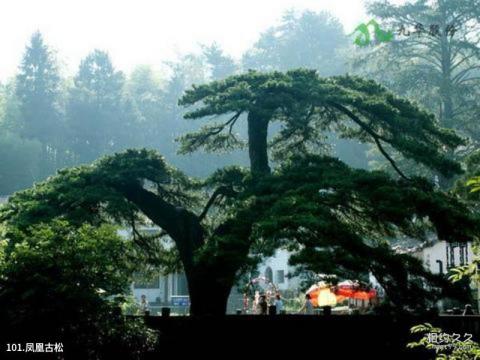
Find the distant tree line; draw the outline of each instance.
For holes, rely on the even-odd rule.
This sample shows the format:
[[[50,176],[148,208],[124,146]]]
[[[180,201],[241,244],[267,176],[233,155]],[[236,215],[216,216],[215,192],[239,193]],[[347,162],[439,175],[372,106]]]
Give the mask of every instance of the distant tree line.
[[[74,76],[64,76],[53,51],[48,46],[40,33],[35,33],[27,46],[16,76],[0,85],[0,194],[10,194],[17,190],[26,188],[54,173],[57,169],[89,162],[101,156],[129,148],[145,147],[158,150],[170,162],[190,175],[204,176],[227,164],[245,165],[249,162],[244,148],[223,156],[201,153],[179,155],[178,137],[188,132],[199,130],[203,125],[183,119],[184,110],[177,105],[178,100],[192,84],[202,84],[252,69],[265,72],[275,70],[283,71],[302,67],[317,70],[322,77],[350,73],[374,79],[397,94],[408,98],[435,114],[440,125],[457,131],[468,140],[467,144],[450,155],[463,162],[477,153],[480,130],[476,118],[480,111],[478,104],[480,77],[478,40],[480,32],[478,0],[433,1],[418,0],[409,5],[396,6],[389,2],[375,1],[367,5],[367,12],[386,29],[413,27],[417,24],[449,24],[456,28],[455,34],[436,36],[402,36],[396,33],[395,41],[366,47],[355,47],[353,37],[348,37],[339,21],[326,12],[286,12],[280,22],[259,35],[258,41],[238,59],[233,59],[216,43],[202,46],[200,52],[187,54],[174,61],[166,63],[167,72],[160,74],[147,65],[140,65],[127,75],[115,68],[107,52],[95,49],[84,58]],[[327,151],[334,154],[350,165],[361,168],[376,167],[388,169],[388,165],[378,151],[352,140],[341,139],[331,132]],[[419,165],[414,166],[393,151],[392,156],[410,172],[421,172],[431,178],[439,177],[439,182],[447,189],[453,182]],[[281,130],[279,123],[272,123],[272,135]],[[246,139],[247,129],[238,127],[240,138]]]
[[[183,110],[177,104],[178,100],[191,85],[221,79],[248,69],[267,71],[306,67],[318,69],[322,75],[342,74],[345,70],[339,52],[348,42],[340,23],[328,14],[308,12],[299,14],[287,12],[281,23],[262,34],[256,44],[237,61],[225,54],[218,44],[204,45],[199,54],[187,54],[176,61],[167,63],[168,75],[162,76],[146,65],[139,65],[128,75],[118,70],[107,52],[95,49],[83,59],[73,77],[64,76],[53,51],[39,32],[33,34],[26,48],[16,76],[0,86],[0,194],[8,195],[19,189],[26,188],[54,173],[57,169],[84,163],[89,163],[101,156],[129,148],[144,147],[158,150],[172,163],[190,175],[203,176],[226,164],[247,164],[248,158],[244,149],[224,156],[209,154],[177,155],[178,145],[174,139],[189,131],[196,130],[202,125],[183,120]],[[238,130],[246,136],[246,128]]]

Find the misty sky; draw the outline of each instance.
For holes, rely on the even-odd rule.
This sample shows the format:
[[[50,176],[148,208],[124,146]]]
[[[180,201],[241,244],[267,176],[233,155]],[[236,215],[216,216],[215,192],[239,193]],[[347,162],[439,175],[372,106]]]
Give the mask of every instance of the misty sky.
[[[180,54],[197,50],[199,44],[209,44],[216,40],[229,54],[237,57],[255,42],[262,31],[278,22],[285,10],[292,8],[296,9],[329,10],[344,23],[346,30],[351,30],[360,21],[366,20],[362,0],[158,0],[1,0],[0,5],[0,80],[4,80],[15,73],[29,37],[36,30],[40,30],[44,35],[48,44],[56,50],[60,61],[67,73],[73,73],[82,57],[95,48],[106,50],[110,53],[116,66],[120,69],[129,72],[135,65],[142,64],[160,65],[165,60],[173,60]]]

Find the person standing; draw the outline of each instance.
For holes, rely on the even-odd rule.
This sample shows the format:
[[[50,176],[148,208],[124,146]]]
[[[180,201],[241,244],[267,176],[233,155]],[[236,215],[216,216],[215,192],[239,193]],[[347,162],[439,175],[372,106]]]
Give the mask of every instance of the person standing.
[[[266,291],[266,296],[267,306],[274,305],[272,300],[273,296],[271,295],[273,295],[271,291],[269,290]]]
[[[263,293],[260,297],[258,305],[259,309],[258,308],[258,313],[261,315],[267,315],[268,305],[266,297],[265,293],[264,295]]]
[[[243,313],[246,314],[249,312],[249,298],[246,292],[245,294],[244,292],[243,297]]]
[[[275,297],[274,305],[275,305],[277,315],[278,314],[282,314],[284,310],[283,301],[279,293],[277,293]]]
[[[140,309],[144,316],[145,315],[149,315],[150,311],[149,306],[149,304],[146,298],[146,296],[147,295],[143,294],[141,295],[140,308]]]
[[[301,313],[305,313],[306,315],[310,315],[314,314],[313,308],[313,304],[312,302],[309,294],[306,294],[305,297],[305,302],[300,311]]]
[[[255,291],[253,303],[252,301],[252,313],[255,314],[259,314],[259,309],[260,295],[259,291]]]

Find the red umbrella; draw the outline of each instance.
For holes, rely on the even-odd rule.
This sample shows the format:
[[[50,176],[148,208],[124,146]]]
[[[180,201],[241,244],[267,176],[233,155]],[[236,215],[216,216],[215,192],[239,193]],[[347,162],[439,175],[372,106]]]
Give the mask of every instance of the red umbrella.
[[[357,299],[362,300],[369,300],[376,297],[377,296],[376,291],[377,290],[372,289],[368,291],[364,290],[347,289],[343,288],[338,288],[335,292],[336,296],[341,296],[347,298]]]
[[[346,281],[339,283],[335,289],[335,293],[338,297],[342,297],[363,300],[369,300],[377,296],[376,290],[372,289],[368,289],[357,282],[349,281],[351,280],[346,280]]]

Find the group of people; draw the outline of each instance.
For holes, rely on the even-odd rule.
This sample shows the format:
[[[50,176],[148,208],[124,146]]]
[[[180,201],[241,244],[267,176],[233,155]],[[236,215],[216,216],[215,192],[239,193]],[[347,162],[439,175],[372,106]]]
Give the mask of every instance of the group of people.
[[[243,298],[243,314],[251,314],[266,315],[274,310],[276,314],[280,314],[284,312],[284,304],[281,295],[277,292],[274,296],[271,291],[267,291],[263,293],[256,291],[252,301],[250,301],[248,294],[244,293]]]
[[[248,314],[265,315],[269,314],[273,311],[277,314],[285,314],[284,303],[280,293],[278,292],[274,295],[269,291],[262,293],[256,291],[252,301],[250,301],[248,294],[244,293],[243,296],[243,314]],[[309,294],[305,294],[305,301],[302,307],[299,312],[305,314],[309,315],[314,314],[314,307],[313,303]]]

